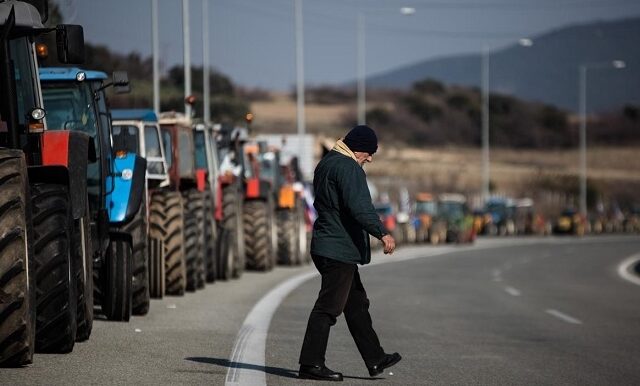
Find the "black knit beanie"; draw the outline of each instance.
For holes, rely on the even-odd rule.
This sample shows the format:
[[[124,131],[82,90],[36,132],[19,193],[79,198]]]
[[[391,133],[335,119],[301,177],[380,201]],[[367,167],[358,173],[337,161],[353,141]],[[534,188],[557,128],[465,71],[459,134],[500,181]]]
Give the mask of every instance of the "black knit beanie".
[[[378,146],[377,142],[378,142],[375,132],[369,127],[365,125],[356,126],[348,132],[343,141],[352,151],[366,152],[373,155],[377,150]]]

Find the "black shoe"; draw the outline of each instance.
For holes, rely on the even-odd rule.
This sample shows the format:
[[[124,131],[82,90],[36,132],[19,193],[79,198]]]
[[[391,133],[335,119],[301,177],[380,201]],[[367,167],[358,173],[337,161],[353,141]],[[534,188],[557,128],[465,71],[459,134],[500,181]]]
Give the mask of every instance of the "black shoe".
[[[308,379],[328,381],[343,381],[343,376],[341,373],[335,372],[329,369],[325,366],[301,365],[300,368],[298,378],[303,379]]]
[[[392,354],[385,354],[385,356],[381,362],[371,367],[368,367],[368,370],[371,377],[377,376],[382,373],[385,369],[390,367],[398,363],[402,358],[397,352]]]

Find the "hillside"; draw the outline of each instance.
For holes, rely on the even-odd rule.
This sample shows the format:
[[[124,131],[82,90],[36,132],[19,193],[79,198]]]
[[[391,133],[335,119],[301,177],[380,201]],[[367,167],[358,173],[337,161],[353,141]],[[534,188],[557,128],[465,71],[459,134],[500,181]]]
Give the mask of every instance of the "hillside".
[[[640,101],[640,51],[638,47],[640,32],[640,17],[612,22],[599,22],[568,27],[533,37],[534,45],[526,48],[516,44],[490,53],[490,79],[492,91],[515,96],[527,100],[539,101],[575,111],[578,105],[578,68],[581,64],[609,62],[615,59],[625,60],[627,67],[623,70],[594,70],[589,72],[588,83],[588,103],[590,111],[602,111]],[[479,53],[426,61],[381,74],[372,76],[367,81],[368,87],[409,88],[415,81],[430,78],[450,84],[480,86],[481,58]]]

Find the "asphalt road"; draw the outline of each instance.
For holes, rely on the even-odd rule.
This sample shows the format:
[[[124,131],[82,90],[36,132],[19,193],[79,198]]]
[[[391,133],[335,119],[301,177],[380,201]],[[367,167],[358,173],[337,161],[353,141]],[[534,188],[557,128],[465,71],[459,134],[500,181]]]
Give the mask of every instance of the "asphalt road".
[[[371,302],[372,318],[386,352],[399,351],[403,356],[403,360],[372,383],[342,317],[332,330],[327,356],[327,366],[346,375],[346,384],[452,385],[457,384],[559,384],[640,385],[640,286],[621,279],[615,270],[620,261],[640,250],[640,239],[636,238],[595,238],[546,240],[523,246],[463,251],[393,264],[374,266],[361,270],[361,276]],[[287,377],[296,373],[298,355],[309,311],[320,284],[317,278],[299,287],[280,307],[272,322],[267,347],[268,385],[301,384],[300,380]]]
[[[640,237],[615,236],[594,238],[520,239],[480,240],[476,247],[441,247],[403,248],[391,257],[377,257],[376,261],[389,262],[361,269],[361,275],[371,300],[374,325],[386,350],[401,352],[403,361],[372,382],[341,317],[333,329],[329,344],[327,366],[344,373],[348,384],[640,384],[640,286],[623,280],[616,271],[618,264],[627,257],[640,251]],[[248,313],[269,290],[291,277],[314,270],[309,267],[296,268],[279,268],[269,274],[247,273],[241,280],[217,283],[183,298],[171,297],[152,302],[150,314],[145,317],[134,317],[130,323],[95,321],[91,340],[77,345],[72,353],[63,355],[36,354],[33,365],[19,369],[0,369],[0,385],[130,384],[224,384],[231,366],[266,372],[267,384],[302,384],[297,378],[297,360],[307,318],[319,287],[319,279],[312,278],[293,290],[276,310],[268,330],[264,366],[253,363],[234,363],[230,360],[238,333]]]

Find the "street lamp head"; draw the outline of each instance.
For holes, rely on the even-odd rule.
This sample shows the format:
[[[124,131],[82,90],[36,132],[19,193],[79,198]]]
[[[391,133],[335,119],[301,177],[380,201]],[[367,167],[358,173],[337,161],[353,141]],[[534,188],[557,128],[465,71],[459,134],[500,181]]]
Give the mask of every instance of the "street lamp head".
[[[612,63],[613,67],[617,69],[622,69],[626,67],[626,63],[624,61],[620,60],[613,60]]]
[[[533,41],[531,39],[527,38],[522,38],[520,39],[519,40],[519,44],[524,47],[530,47],[533,45]]]
[[[400,9],[400,13],[405,16],[412,15],[416,13],[416,9],[412,7],[401,7]]]

